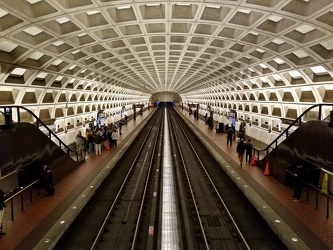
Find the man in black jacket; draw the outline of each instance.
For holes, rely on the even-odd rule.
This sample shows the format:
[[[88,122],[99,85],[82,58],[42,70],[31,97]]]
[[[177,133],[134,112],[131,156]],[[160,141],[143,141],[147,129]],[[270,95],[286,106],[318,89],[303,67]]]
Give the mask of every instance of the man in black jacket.
[[[5,201],[6,193],[2,190],[0,188],[0,227],[1,225],[0,238],[2,235],[6,235],[5,234],[2,230],[2,221],[4,213],[5,206],[6,208]]]
[[[296,166],[296,170],[293,174],[293,175],[295,178],[294,182],[295,184],[294,194],[292,198],[295,201],[299,201],[302,193],[303,186],[305,185],[306,181],[306,173],[304,168],[302,162],[298,162]]]

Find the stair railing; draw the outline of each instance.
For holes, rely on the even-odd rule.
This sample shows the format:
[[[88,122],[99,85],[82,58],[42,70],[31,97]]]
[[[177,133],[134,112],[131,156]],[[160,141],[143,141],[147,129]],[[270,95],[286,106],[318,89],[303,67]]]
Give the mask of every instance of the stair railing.
[[[259,149],[254,147],[253,152],[254,150],[254,155],[257,160],[260,160],[264,158],[274,149],[279,145],[279,139],[281,143],[283,138],[283,137],[288,138],[288,136],[294,131],[291,131],[293,126],[295,126],[300,127],[303,122],[302,119],[307,113],[313,109],[318,108],[318,113],[317,120],[322,120],[322,114],[323,110],[322,110],[324,106],[329,106],[333,108],[333,104],[317,104],[312,106],[307,109],[289,125],[285,130],[281,132],[279,136],[273,140],[270,144],[263,149]]]
[[[12,110],[16,109],[16,116],[14,120],[15,121],[17,121],[17,123],[21,123],[20,109],[22,109],[27,112],[34,118],[36,122],[35,124],[37,128],[44,127],[42,128],[46,130],[45,132],[43,131],[48,137],[51,140],[64,151],[67,155],[71,157],[71,153],[76,155],[76,161],[82,160],[83,157],[82,148],[78,150],[74,151],[63,142],[46,124],[37,116],[30,110],[28,108],[21,106],[0,106],[0,113],[3,113],[5,116],[7,112],[11,112],[10,117],[10,121],[8,122],[12,123],[13,119],[12,115],[15,114]],[[10,110],[8,111],[8,107]]]

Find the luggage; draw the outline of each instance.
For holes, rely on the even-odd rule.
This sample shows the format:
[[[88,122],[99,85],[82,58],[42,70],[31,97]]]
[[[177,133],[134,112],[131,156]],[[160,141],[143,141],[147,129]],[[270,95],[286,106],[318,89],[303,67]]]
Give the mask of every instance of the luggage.
[[[55,188],[52,186],[51,186],[47,188],[47,194],[51,196],[53,196],[55,192]]]

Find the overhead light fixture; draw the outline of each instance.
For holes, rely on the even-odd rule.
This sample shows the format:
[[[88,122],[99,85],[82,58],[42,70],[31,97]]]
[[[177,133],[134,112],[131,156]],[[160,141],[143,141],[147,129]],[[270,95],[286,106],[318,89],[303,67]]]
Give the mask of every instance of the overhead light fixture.
[[[280,58],[277,58],[273,59],[277,64],[284,64],[285,62]]]
[[[8,14],[8,12],[0,8],[0,18]]]
[[[326,41],[319,44],[328,50],[333,50],[333,39]]]
[[[12,75],[22,76],[26,71],[26,69],[20,68],[16,68],[11,72],[11,76]]]
[[[283,19],[282,17],[273,15],[274,16],[271,16],[267,19],[269,20],[277,23],[278,22]]]
[[[300,75],[299,71],[295,70],[291,71],[288,73],[292,76],[290,77],[297,79],[295,78],[300,78],[301,77],[301,73]]]
[[[130,6],[119,6],[115,8],[119,9],[129,9],[132,7]]]
[[[297,56],[299,58],[305,58],[309,56],[305,51],[301,50],[296,50],[298,51],[294,51],[293,54]]]
[[[213,8],[218,9],[222,7],[218,5],[217,5],[207,5],[208,8]]]
[[[0,50],[5,52],[8,53],[12,52],[12,51],[18,47],[18,45],[11,42],[6,41],[2,41],[1,43],[0,41]]]
[[[315,28],[309,25],[303,25],[295,29],[297,31],[303,34],[309,33],[310,32],[315,29]]]
[[[35,36],[43,32],[42,30],[36,27],[30,27],[26,29],[23,31],[33,36]]]
[[[275,39],[273,39],[272,42],[276,44],[280,45],[284,43],[285,43],[285,41],[281,39],[277,38]]]
[[[240,9],[237,11],[245,14],[250,14],[251,12],[251,10],[245,9]]]
[[[274,74],[273,77],[276,81],[281,81],[282,79],[280,75],[276,74]]]
[[[31,4],[34,4],[39,2],[42,0],[25,0]]]
[[[91,15],[97,14],[101,12],[98,10],[93,10],[91,11],[87,11],[86,14],[90,16]]]
[[[320,74],[327,73],[327,70],[322,66],[317,66],[309,68],[316,74]]]
[[[44,54],[39,52],[36,52],[32,54],[29,58],[37,61],[38,60],[43,56],[44,56]]]
[[[54,20],[60,24],[63,24],[70,21],[67,17],[62,17]]]
[[[52,65],[57,66],[64,61],[60,59],[58,59],[56,60],[52,63]]]
[[[57,41],[51,44],[58,47],[59,46],[65,43],[64,41],[61,40]]]
[[[45,78],[48,74],[49,73],[42,72],[40,73],[36,76],[36,78],[41,79],[45,79]]]

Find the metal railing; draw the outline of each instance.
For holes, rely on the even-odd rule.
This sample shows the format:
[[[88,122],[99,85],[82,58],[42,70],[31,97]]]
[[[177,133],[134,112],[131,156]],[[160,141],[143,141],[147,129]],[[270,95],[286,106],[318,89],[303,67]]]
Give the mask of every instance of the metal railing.
[[[24,188],[16,189],[20,191],[18,191],[11,195],[10,196],[10,197],[5,200],[5,204],[6,203],[10,202],[11,206],[11,219],[14,220],[14,198],[20,196],[21,206],[21,211],[25,210],[24,209],[24,199],[23,194],[24,196],[25,191],[29,189],[29,199],[31,204],[33,202],[33,198],[32,191],[33,186],[39,182],[39,180],[36,180]],[[38,184],[37,186],[37,195],[39,198],[40,194],[40,190]],[[10,194],[15,191],[13,191],[8,194]]]
[[[307,113],[313,109],[317,109],[318,107],[318,113],[317,120],[322,120],[322,110],[324,106],[330,106],[333,110],[333,105],[331,104],[317,104],[312,106],[307,109],[297,118],[283,131],[280,133],[278,137],[273,140],[270,144],[263,149],[259,149],[254,147],[253,151],[254,155],[257,160],[260,160],[267,156],[270,152],[278,146],[280,140],[280,142],[287,138],[293,131],[295,126],[300,127],[303,122],[302,119]]]
[[[333,196],[329,193],[324,193],[320,187],[321,186],[316,186],[311,183],[307,183],[306,185],[307,189],[307,199],[306,197],[307,203],[309,203],[310,197],[310,189],[314,190],[316,192],[315,205],[316,210],[318,209],[319,205],[319,194],[327,196],[326,197],[326,218],[329,218],[330,203],[330,199],[333,199]],[[330,174],[332,177],[333,175],[333,173],[329,172],[322,168],[316,168],[323,172]],[[286,169],[285,172],[291,175],[293,175],[293,172],[289,170]]]

